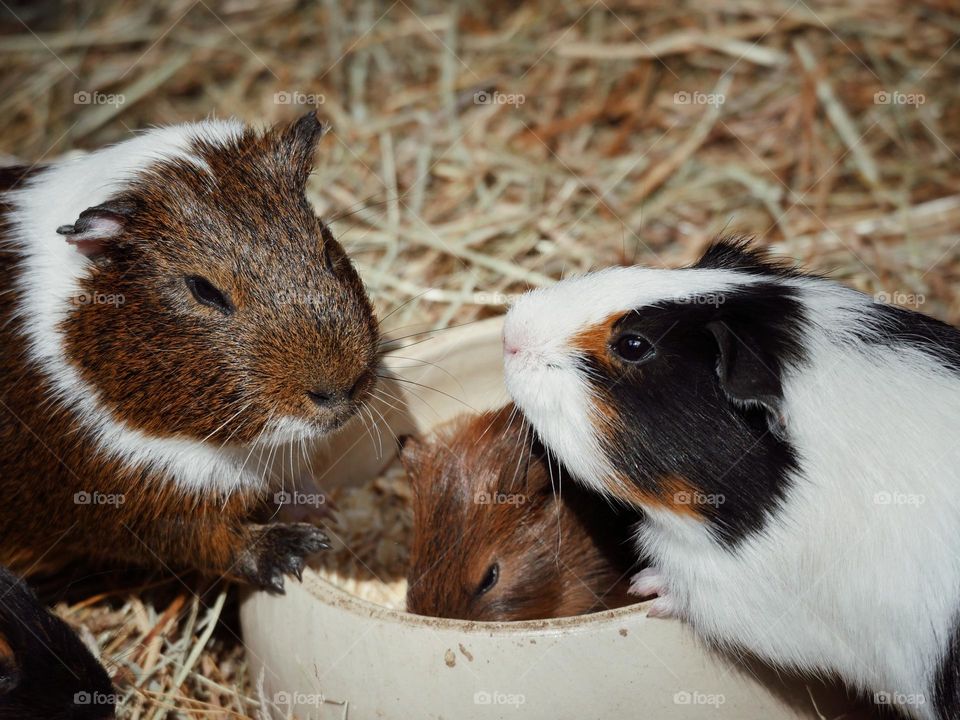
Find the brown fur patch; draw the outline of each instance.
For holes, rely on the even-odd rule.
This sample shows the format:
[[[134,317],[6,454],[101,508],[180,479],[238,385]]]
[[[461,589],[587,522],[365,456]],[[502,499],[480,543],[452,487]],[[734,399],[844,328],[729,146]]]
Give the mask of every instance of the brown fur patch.
[[[612,511],[606,500],[575,485],[565,471],[556,496],[550,478],[560,479],[559,468],[551,468],[520,417],[511,405],[498,411],[460,418],[443,428],[428,440],[406,445],[404,461],[414,489],[414,530],[409,577],[408,610],[417,614],[478,620],[519,620],[568,616],[629,603],[625,585],[635,558],[630,536],[637,515]],[[499,566],[499,582],[485,594],[477,593],[493,563]]]
[[[304,197],[304,186],[321,126],[315,121],[301,121],[260,134],[248,129],[232,147],[217,148],[200,144],[197,149],[212,171],[200,173],[190,161],[160,162],[114,201],[133,209],[120,238],[110,243],[63,324],[67,354],[85,380],[98,389],[102,403],[131,426],[155,436],[246,442],[255,440],[272,415],[292,417],[328,430],[341,424],[369,394],[378,345],[378,328],[362,283],[342,248],[331,237]],[[236,310],[229,317],[196,302],[184,282],[190,276],[203,277],[229,297]],[[308,390],[343,398],[321,409],[309,398]]]

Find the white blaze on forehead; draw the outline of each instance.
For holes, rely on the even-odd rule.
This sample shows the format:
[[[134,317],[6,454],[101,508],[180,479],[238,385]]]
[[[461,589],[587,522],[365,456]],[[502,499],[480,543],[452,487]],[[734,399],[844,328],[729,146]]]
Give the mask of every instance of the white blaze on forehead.
[[[506,343],[531,350],[565,352],[572,337],[617,313],[624,313],[660,302],[681,301],[696,295],[719,294],[732,288],[763,280],[762,276],[737,271],[706,269],[657,269],[630,267],[618,267],[564,280],[550,287],[536,290],[522,295],[511,308],[507,316],[504,333]]]
[[[717,294],[721,303],[723,291],[762,280],[762,276],[726,270],[700,269],[670,270],[627,267],[609,269],[562,281],[553,286],[528,293],[520,297],[507,314],[504,327],[505,377],[508,391],[550,449],[581,479],[600,488],[600,481],[613,475],[611,466],[603,451],[595,426],[604,416],[598,412],[589,380],[577,360],[577,350],[571,341],[578,335],[616,315],[661,302],[678,301],[707,294]]]

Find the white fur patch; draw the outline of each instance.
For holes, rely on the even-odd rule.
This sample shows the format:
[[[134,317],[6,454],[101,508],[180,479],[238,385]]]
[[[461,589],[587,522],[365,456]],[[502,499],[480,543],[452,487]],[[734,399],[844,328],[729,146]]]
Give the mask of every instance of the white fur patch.
[[[865,344],[855,334],[869,324],[863,313],[871,299],[842,286],[813,278],[780,278],[773,281],[796,288],[811,323],[804,339],[809,361],[784,377],[784,407],[788,439],[798,452],[802,469],[780,510],[760,534],[746,538],[733,553],[717,543],[701,523],[659,508],[650,508],[640,542],[660,570],[680,614],[707,638],[731,647],[745,647],[776,664],[820,672],[835,672],[854,686],[918,702],[900,709],[917,717],[933,718],[931,676],[958,616],[960,549],[960,377],[918,350]],[[589,386],[571,357],[571,338],[613,314],[698,293],[720,293],[734,286],[771,278],[726,270],[669,271],[622,268],[573,279],[521,297],[508,314],[504,330],[506,381],[511,395],[551,449],[583,480],[597,488],[610,468],[589,418],[592,406]]]
[[[59,225],[72,224],[85,209],[102,203],[160,160],[177,159],[188,161],[209,173],[209,165],[191,149],[196,138],[217,146],[224,146],[240,136],[245,126],[238,121],[207,121],[149,130],[127,141],[58,163],[8,196],[12,204],[12,242],[25,257],[25,271],[19,281],[21,303],[14,312],[23,319],[28,341],[25,350],[28,361],[37,364],[49,380],[52,391],[63,405],[76,413],[82,425],[91,430],[102,453],[120,459],[132,467],[148,467],[171,478],[182,489],[189,492],[227,492],[261,482],[260,475],[242,468],[245,452],[193,440],[154,437],[127,426],[102,406],[95,388],[85,383],[64,355],[62,334],[59,328],[73,306],[71,301],[80,291],[80,281],[88,273],[89,261],[55,231]]]

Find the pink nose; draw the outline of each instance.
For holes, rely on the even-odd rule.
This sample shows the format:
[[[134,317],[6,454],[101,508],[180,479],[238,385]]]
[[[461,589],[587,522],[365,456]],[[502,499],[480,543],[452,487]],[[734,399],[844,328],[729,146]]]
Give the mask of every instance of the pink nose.
[[[515,328],[508,321],[504,327],[502,336],[503,352],[505,357],[511,357],[519,354],[521,347],[521,343]]]

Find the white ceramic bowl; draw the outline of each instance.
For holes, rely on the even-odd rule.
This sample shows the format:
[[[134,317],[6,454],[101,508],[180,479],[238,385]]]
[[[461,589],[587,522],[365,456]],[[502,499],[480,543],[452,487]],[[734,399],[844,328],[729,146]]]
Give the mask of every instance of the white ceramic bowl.
[[[288,579],[285,597],[256,592],[245,595],[240,614],[254,680],[262,679],[264,695],[299,718],[364,720],[376,718],[470,720],[474,718],[613,719],[710,718],[714,720],[773,720],[840,716],[849,706],[842,692],[821,685],[779,679],[757,667],[747,670],[704,649],[680,621],[646,618],[645,604],[580,617],[520,623],[479,623],[413,616],[360,600],[307,571],[302,585]],[[496,407],[507,401],[501,378],[500,321],[495,319],[443,332],[402,352],[390,361],[394,373],[420,385],[394,384],[389,391],[407,399],[406,413],[380,407],[396,434],[424,430],[463,411]],[[328,470],[323,484],[361,482],[381,470],[386,460],[378,455],[376,440],[359,425],[351,425],[334,439],[321,458]]]

